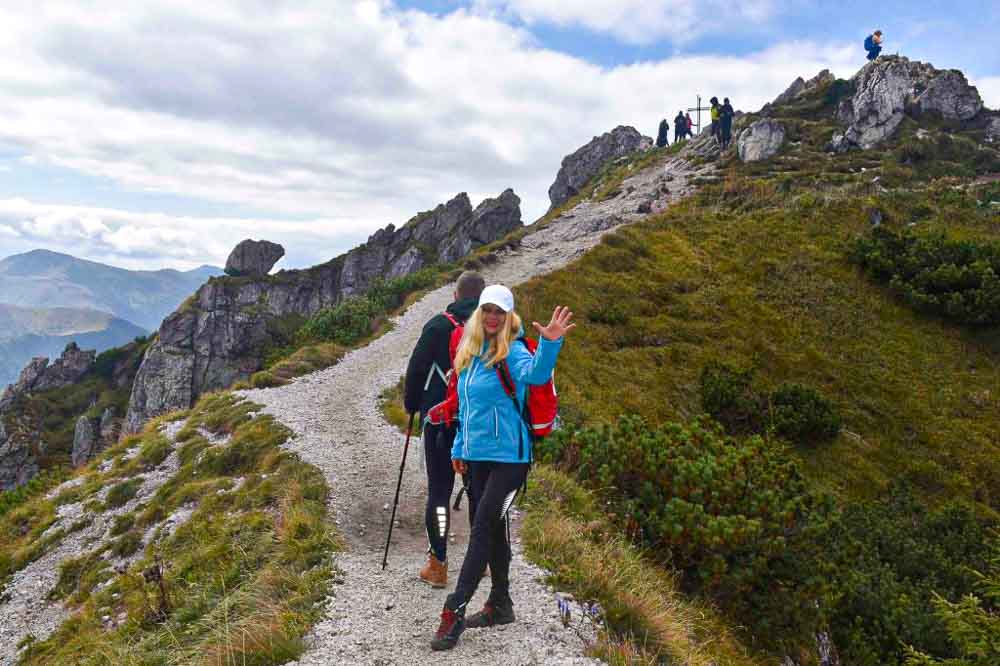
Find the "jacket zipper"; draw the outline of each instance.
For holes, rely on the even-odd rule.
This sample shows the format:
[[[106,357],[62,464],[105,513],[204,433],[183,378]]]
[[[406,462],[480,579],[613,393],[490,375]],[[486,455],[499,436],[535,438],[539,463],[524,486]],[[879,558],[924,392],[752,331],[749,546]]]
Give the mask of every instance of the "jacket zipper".
[[[469,386],[476,369],[476,361],[474,358],[465,383],[465,403],[467,407],[465,422],[463,426],[465,430],[463,440],[463,454],[468,460],[469,452],[469,444],[468,440],[470,432],[469,425],[471,406],[469,399]]]
[[[499,424],[497,408],[495,406],[493,409],[494,414],[495,430],[495,439],[499,440]]]

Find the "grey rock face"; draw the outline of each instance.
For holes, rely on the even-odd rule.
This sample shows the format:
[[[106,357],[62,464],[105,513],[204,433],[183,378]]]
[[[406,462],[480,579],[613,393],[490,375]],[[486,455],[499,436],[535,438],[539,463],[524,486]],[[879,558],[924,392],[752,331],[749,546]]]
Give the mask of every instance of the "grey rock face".
[[[815,91],[820,88],[833,82],[837,78],[828,70],[824,69],[814,77],[807,81],[798,76],[786,90],[773,100],[769,106],[776,106],[788,104],[799,98]]]
[[[78,418],[75,429],[71,461],[74,467],[79,467],[85,464],[98,453],[101,447],[99,436],[99,422],[84,415]]]
[[[985,140],[990,143],[1000,143],[1000,117],[994,117],[990,122],[985,131]]]
[[[774,106],[786,104],[792,101],[800,95],[805,89],[805,80],[801,77],[797,77],[788,88],[774,99],[772,103]]]
[[[225,388],[261,369],[264,345],[271,339],[271,328],[276,321],[293,317],[306,318],[349,297],[365,293],[377,279],[404,276],[434,262],[455,260],[474,248],[493,241],[521,226],[520,199],[509,189],[495,199],[488,199],[474,210],[465,192],[430,211],[419,214],[397,230],[392,224],[372,235],[365,244],[322,265],[304,270],[291,270],[250,280],[212,279],[199,290],[187,307],[166,317],[136,376],[123,428],[126,433],[138,432],[150,417],[189,407],[203,392]]]
[[[933,112],[952,120],[970,120],[982,110],[982,101],[975,87],[969,85],[962,73],[955,70],[940,71],[927,64],[909,60],[903,57],[887,56],[868,64],[854,77],[855,91],[853,98],[843,101],[838,110],[838,119],[848,126],[843,138],[850,147],[872,148],[892,135],[908,111]]]
[[[39,469],[37,461],[38,455],[42,452],[40,444],[33,446],[29,440],[15,436],[14,432],[8,433],[0,415],[0,490],[10,490],[25,484],[38,474]]]
[[[752,124],[740,133],[737,139],[737,151],[740,159],[744,162],[758,161],[770,158],[780,150],[785,138],[785,129],[781,123],[771,119],[762,119]]]
[[[603,165],[610,159],[631,153],[652,145],[652,138],[642,136],[634,127],[618,126],[614,130],[594,139],[563,159],[556,180],[548,190],[552,209],[571,199],[588,181],[599,173]]]
[[[273,267],[285,254],[285,250],[281,245],[268,241],[254,241],[249,238],[240,242],[233,250],[227,260],[225,267],[225,274],[232,276],[260,276],[267,275]]]
[[[110,446],[117,441],[120,429],[120,421],[115,417],[113,409],[109,407],[105,409],[99,422],[99,435],[104,447]]]
[[[23,369],[16,383],[7,387],[0,401],[0,412],[5,411],[17,396],[60,388],[75,383],[90,369],[96,358],[96,351],[81,351],[76,344],[71,342],[66,347],[59,359],[49,365],[49,359],[42,357],[36,357]]]

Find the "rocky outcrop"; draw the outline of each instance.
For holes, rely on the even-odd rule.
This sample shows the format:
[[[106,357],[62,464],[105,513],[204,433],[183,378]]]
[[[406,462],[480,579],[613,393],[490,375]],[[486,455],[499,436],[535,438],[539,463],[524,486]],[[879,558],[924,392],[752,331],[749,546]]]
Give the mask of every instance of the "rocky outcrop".
[[[81,415],[78,419],[75,427],[71,460],[73,467],[79,467],[87,463],[100,449],[100,438],[99,434],[100,422],[85,415]]]
[[[374,233],[365,244],[320,266],[302,270],[287,270],[253,279],[214,278],[204,285],[183,307],[166,318],[145,357],[134,382],[123,429],[129,433],[139,431],[147,419],[174,410],[188,408],[203,392],[225,388],[261,369],[265,346],[272,341],[274,327],[287,320],[307,318],[324,308],[335,306],[347,297],[364,294],[378,279],[405,276],[433,263],[453,261],[477,247],[501,238],[522,225],[519,198],[509,189],[494,199],[488,199],[474,209],[465,192],[432,210],[417,215],[397,230],[392,224]]]
[[[866,65],[852,80],[855,90],[853,97],[842,102],[837,112],[838,119],[847,126],[846,131],[835,136],[829,147],[831,151],[840,152],[856,147],[867,149],[876,146],[891,136],[907,114],[934,113],[948,120],[967,121],[976,116],[983,108],[982,101],[976,88],[968,84],[963,74],[956,70],[938,70],[927,64],[896,56],[886,56]]]
[[[986,142],[995,144],[1000,142],[1000,117],[993,117],[985,129],[984,138]]]
[[[737,152],[741,161],[750,162],[768,159],[779,151],[784,141],[785,135],[785,128],[781,123],[771,119],[766,118],[755,122],[741,132],[737,139]]]
[[[26,436],[22,429],[8,422],[13,419],[11,415],[0,413],[0,491],[6,491],[23,485],[37,475],[39,470],[38,459],[44,451],[44,446],[37,437]]]
[[[66,347],[59,359],[50,365],[48,359],[43,357],[34,358],[22,371],[16,383],[8,386],[0,400],[0,413],[6,410],[17,396],[51,390],[64,387],[74,383],[86,374],[93,364],[96,357],[95,350],[81,351],[76,344],[71,342]]]
[[[824,69],[814,77],[807,81],[799,77],[794,80],[790,86],[771,103],[772,106],[786,105],[823,87],[832,83],[836,77],[828,70]]]
[[[638,151],[652,145],[652,139],[641,134],[634,127],[618,126],[613,130],[593,139],[588,143],[564,158],[555,181],[549,189],[549,195],[552,208],[556,208],[574,196],[595,176],[600,172],[604,164],[610,159]]]
[[[246,239],[239,243],[233,250],[229,256],[224,269],[226,274],[232,276],[252,276],[256,277],[267,275],[278,261],[284,256],[285,250],[281,245],[268,241],[257,241]]]

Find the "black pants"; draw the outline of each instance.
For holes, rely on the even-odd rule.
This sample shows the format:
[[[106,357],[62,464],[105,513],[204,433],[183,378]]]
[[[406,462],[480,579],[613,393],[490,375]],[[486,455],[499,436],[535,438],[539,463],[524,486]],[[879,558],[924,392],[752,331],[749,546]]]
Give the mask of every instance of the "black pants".
[[[490,568],[492,587],[489,599],[499,601],[509,599],[509,568],[512,555],[507,535],[509,527],[509,510],[519,489],[523,486],[529,467],[528,463],[507,463],[470,461],[466,477],[470,496],[476,504],[469,544],[455,590],[447,599],[446,605],[453,610],[464,608],[476,591],[487,564]]]
[[[425,462],[428,484],[428,493],[425,514],[426,529],[431,551],[438,560],[445,561],[447,556],[447,539],[450,527],[450,502],[454,486],[455,476],[451,461],[451,450],[456,431],[454,427],[448,428],[442,425],[425,424],[423,433]]]

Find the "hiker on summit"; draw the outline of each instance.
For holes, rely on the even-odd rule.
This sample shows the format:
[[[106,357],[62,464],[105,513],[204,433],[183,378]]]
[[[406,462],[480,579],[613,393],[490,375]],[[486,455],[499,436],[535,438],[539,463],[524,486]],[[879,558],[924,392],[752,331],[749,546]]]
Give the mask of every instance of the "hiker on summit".
[[[668,145],[669,123],[665,118],[661,120],[658,129],[658,133],[655,145],[661,148]]]
[[[686,113],[685,116],[686,122],[687,120],[686,129],[687,137],[693,137],[694,135],[693,130],[694,124],[692,119],[690,113]]]
[[[721,146],[721,125],[720,121],[721,113],[721,106],[718,100],[714,95],[710,100],[711,104],[710,114],[711,118],[711,134]]]
[[[720,132],[721,138],[721,150],[726,150],[731,142],[732,134],[732,124],[735,112],[727,96],[720,110],[720,120],[721,128]]]
[[[867,37],[864,42],[864,47],[867,52],[867,61],[874,61],[879,55],[882,49],[881,45],[883,40],[881,30],[875,30],[872,34]]]
[[[685,139],[689,131],[688,127],[688,123],[682,111],[679,111],[674,120],[675,136],[675,142]]]
[[[540,338],[533,354],[534,341],[525,339],[521,319],[514,310],[514,295],[503,285],[490,285],[483,290],[477,307],[467,322],[454,359],[459,427],[452,450],[452,461],[455,471],[465,477],[470,495],[477,503],[468,548],[454,592],[446,598],[439,627],[430,647],[436,651],[452,649],[465,629],[512,623],[515,619],[509,584],[509,571],[512,555],[509,540],[509,509],[526,480],[532,458],[532,437],[526,418],[536,432],[550,423],[540,425],[525,411],[526,401],[536,404],[528,386],[552,388],[551,379],[564,336],[577,325],[569,322],[573,315],[565,306],[556,307],[547,326],[532,322]],[[491,592],[482,610],[465,619],[466,606],[475,593],[488,563],[491,571]],[[440,406],[431,409],[430,420],[448,418],[437,413]]]
[[[408,413],[420,412],[423,425],[424,450],[428,487],[425,518],[429,547],[427,563],[419,573],[421,579],[437,589],[447,586],[447,539],[450,527],[450,500],[454,486],[455,474],[451,461],[451,451],[456,432],[456,425],[426,423],[429,409],[444,399],[448,382],[447,375],[452,366],[449,347],[452,331],[464,323],[477,307],[480,295],[485,285],[484,279],[475,272],[466,271],[458,277],[453,302],[447,306],[446,312],[432,317],[424,326],[420,337],[411,355],[406,372],[404,406]],[[475,508],[470,498],[470,520]]]

